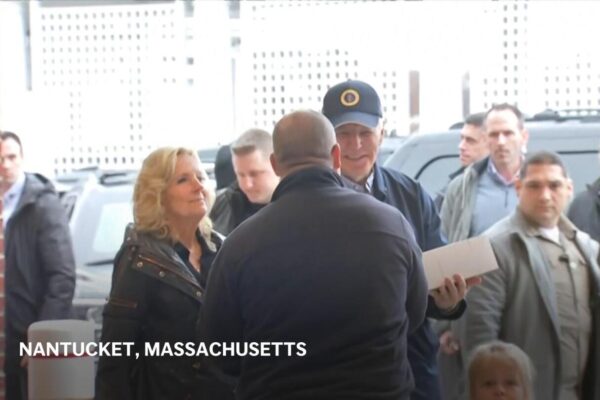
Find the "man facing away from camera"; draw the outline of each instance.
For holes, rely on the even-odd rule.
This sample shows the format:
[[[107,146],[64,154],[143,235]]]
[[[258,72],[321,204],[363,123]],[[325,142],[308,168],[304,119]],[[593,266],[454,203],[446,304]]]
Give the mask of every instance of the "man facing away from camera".
[[[219,357],[212,359],[222,373],[237,378],[236,394],[238,399],[309,399],[313,400],[350,399],[408,400],[413,387],[413,380],[407,357],[406,336],[423,323],[427,301],[427,287],[421,263],[421,254],[409,224],[399,211],[373,198],[346,188],[339,174],[341,152],[332,126],[326,118],[314,111],[297,111],[285,116],[276,124],[273,136],[274,152],[270,159],[274,170],[282,179],[273,195],[272,202],[232,232],[219,252],[209,279],[200,321],[201,339],[205,342],[305,342],[306,353],[265,357]]]

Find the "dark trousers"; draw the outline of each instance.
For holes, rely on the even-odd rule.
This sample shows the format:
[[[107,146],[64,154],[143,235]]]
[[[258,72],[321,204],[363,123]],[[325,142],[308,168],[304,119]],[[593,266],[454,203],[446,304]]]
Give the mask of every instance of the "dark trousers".
[[[6,400],[27,400],[27,369],[20,366],[21,360],[19,353],[19,342],[26,342],[26,335],[12,332],[8,328],[6,331],[6,347],[4,367],[6,387]]]

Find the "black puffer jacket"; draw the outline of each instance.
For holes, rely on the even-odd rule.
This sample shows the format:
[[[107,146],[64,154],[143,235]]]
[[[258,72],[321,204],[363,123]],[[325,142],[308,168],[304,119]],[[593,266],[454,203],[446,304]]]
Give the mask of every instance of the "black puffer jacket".
[[[210,277],[200,323],[200,332],[205,342],[258,342],[306,342],[306,354],[301,356],[277,354],[270,350],[270,357],[215,357],[211,359],[227,376],[240,376],[236,392],[237,399],[310,400],[366,399],[393,400],[408,399],[412,384],[411,371],[407,360],[406,335],[420,325],[425,315],[427,291],[420,255],[409,224],[399,211],[377,201],[370,196],[345,189],[339,175],[329,168],[314,166],[295,171],[282,179],[274,193],[272,202],[237,228],[226,240],[216,260]]]
[[[17,354],[19,339],[24,339],[29,325],[35,321],[69,318],[75,285],[75,264],[66,214],[52,185],[45,177],[37,174],[27,174],[20,200],[5,229],[5,271],[7,350],[8,354]]]
[[[202,248],[202,272],[199,280],[179,255],[174,246],[166,240],[160,240],[149,234],[143,234],[130,230],[116,258],[110,297],[104,311],[102,342],[134,342],[141,358],[129,357],[101,357],[96,380],[96,398],[100,400],[207,399],[222,400],[233,399],[232,390],[209,375],[204,366],[203,360],[195,357],[144,357],[144,343],[155,343],[196,342],[196,324],[203,298],[204,287],[215,253],[208,248],[206,242],[198,235]],[[221,240],[213,233],[213,242],[220,248]]]

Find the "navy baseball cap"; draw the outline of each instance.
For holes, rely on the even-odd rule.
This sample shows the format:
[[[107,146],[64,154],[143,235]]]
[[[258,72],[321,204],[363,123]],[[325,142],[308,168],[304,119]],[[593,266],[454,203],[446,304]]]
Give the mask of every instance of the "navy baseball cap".
[[[348,80],[348,81],[340,83],[330,88],[324,96],[322,112],[330,121],[335,128],[348,123],[354,123],[371,128],[377,127],[379,121],[383,116],[380,98],[374,89],[368,84],[364,82],[356,80]]]

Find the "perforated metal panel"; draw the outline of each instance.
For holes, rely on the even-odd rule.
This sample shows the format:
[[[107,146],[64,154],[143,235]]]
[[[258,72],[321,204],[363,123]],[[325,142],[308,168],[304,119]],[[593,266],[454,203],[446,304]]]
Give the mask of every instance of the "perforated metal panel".
[[[167,97],[176,94],[182,78],[180,61],[183,51],[182,10],[176,3],[135,6],[128,5],[120,6],[48,7],[34,3],[31,14],[33,67],[33,87],[36,92],[53,102],[48,104],[62,119],[63,132],[51,132],[61,139],[60,154],[56,156],[55,170],[59,172],[90,165],[98,165],[112,168],[137,166],[148,151],[160,142],[159,134],[153,127],[158,113],[168,112]],[[165,99],[156,99],[155,90],[164,93]]]
[[[535,101],[547,108],[600,108],[600,55],[597,50],[596,39],[600,34],[600,26],[597,21],[600,14],[600,2],[549,2],[530,2],[529,22],[532,27],[530,31],[530,52],[532,85],[535,92]]]
[[[187,144],[199,147],[227,142],[252,125],[269,130],[284,113],[301,108],[319,109],[327,87],[354,77],[371,83],[381,95],[388,127],[406,135],[412,123],[423,131],[442,129],[462,118],[465,109],[475,112],[501,101],[515,102],[526,111],[535,112],[544,108],[600,107],[599,57],[589,38],[599,37],[600,26],[595,19],[600,13],[599,2],[470,2],[273,1],[241,2],[232,33],[227,14],[207,9],[228,4],[215,1],[146,2],[116,6],[115,2],[53,2],[30,2],[32,98],[46,110],[27,117],[37,119],[39,134],[51,135],[56,173],[92,164],[111,167],[136,167],[151,148],[165,144]],[[419,120],[409,119],[409,71],[419,72]],[[462,107],[464,76],[470,77],[468,107]]]
[[[56,120],[46,133],[56,136],[55,171],[60,172],[90,165],[114,168],[137,168],[151,149],[163,145],[187,145],[197,148],[218,143],[214,126],[224,127],[222,113],[231,114],[231,74],[215,77],[208,75],[229,67],[228,31],[211,37],[195,25],[200,21],[204,23],[203,28],[227,25],[226,3],[209,2],[198,4],[203,14],[195,18],[193,3],[184,1],[162,2],[157,1],[138,4],[71,2],[66,6],[57,6],[49,2],[32,2],[31,12],[33,89],[37,96],[44,98]],[[213,90],[222,91],[226,96],[214,95]],[[229,110],[223,98],[229,98]]]
[[[487,28],[495,33],[490,42],[483,43],[481,55],[488,61],[472,71],[472,109],[485,109],[496,103],[505,101],[519,105],[525,112],[534,113],[549,108],[557,109],[574,108],[600,108],[600,77],[598,73],[599,59],[592,39],[600,34],[600,27],[596,21],[600,11],[600,5],[596,2],[538,2],[524,1],[520,2],[490,2],[486,3],[485,18]]]
[[[360,2],[268,1],[241,3],[242,39],[239,70],[244,107],[238,99],[239,124],[269,128],[283,114],[297,108],[318,108],[327,87],[347,78],[358,78],[372,83],[380,93],[390,128],[406,134],[412,121],[420,126],[422,131],[441,129],[461,119],[463,113],[485,110],[495,103],[504,102],[514,103],[531,113],[547,108],[598,107],[600,99],[597,53],[589,38],[597,36],[600,30],[593,17],[600,14],[600,4],[596,2]],[[411,121],[408,114],[409,102],[408,76],[410,70],[419,71],[419,102],[420,120]],[[463,82],[468,83],[467,105],[463,110]]]
[[[408,126],[408,108],[400,106],[408,104],[408,67],[395,57],[379,58],[373,51],[373,44],[379,40],[380,34],[374,29],[372,42],[367,36],[356,35],[355,29],[365,11],[374,6],[381,10],[381,16],[390,15],[384,11],[396,8],[394,4],[345,1],[318,2],[308,1],[274,1],[270,2],[242,2],[240,11],[241,33],[241,47],[239,59],[238,116],[237,126],[241,130],[253,126],[271,129],[276,121],[286,113],[298,109],[321,109],[323,97],[329,87],[348,79],[362,79],[373,85],[381,95],[389,127],[395,127],[402,123]],[[404,29],[390,24],[385,30],[389,32],[401,30],[404,36]],[[343,9],[344,19],[340,18]]]

